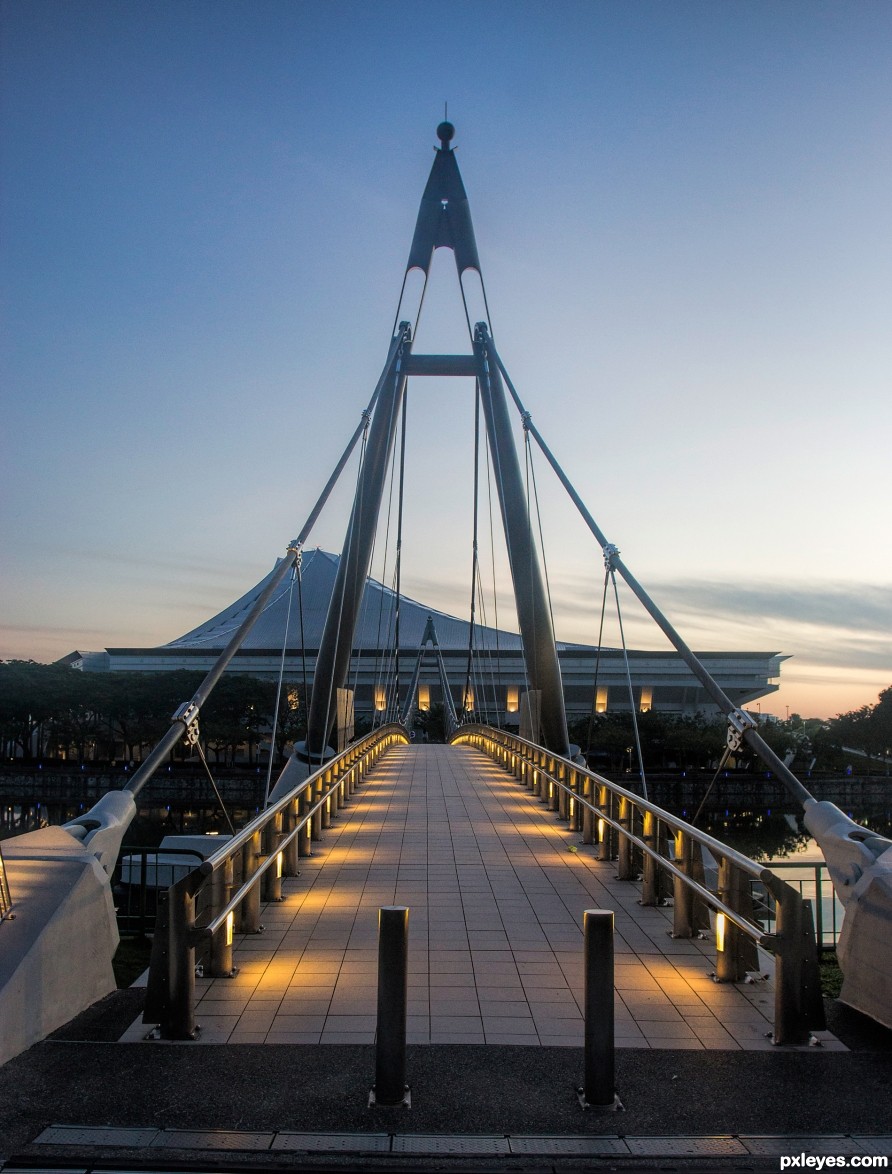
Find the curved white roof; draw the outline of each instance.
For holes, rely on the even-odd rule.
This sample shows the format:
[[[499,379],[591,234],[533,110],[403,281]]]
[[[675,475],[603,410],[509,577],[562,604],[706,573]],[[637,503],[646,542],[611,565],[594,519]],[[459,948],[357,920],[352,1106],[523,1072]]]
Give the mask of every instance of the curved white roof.
[[[339,563],[339,556],[317,549],[303,552],[300,589],[287,578],[258,619],[242,645],[244,650],[281,649],[287,620],[289,649],[301,648],[301,601],[303,616],[303,645],[318,649]],[[428,616],[432,616],[442,651],[467,650],[470,623],[400,595],[400,646],[411,648],[421,645]],[[364,594],[354,644],[356,650],[392,647],[396,592],[369,577]],[[199,649],[211,651],[224,648],[275,571],[271,571],[261,582],[230,606],[198,627],[164,646],[172,650]],[[517,634],[475,624],[474,640],[475,648],[508,652],[522,650],[521,637]],[[588,646],[557,643],[558,650]]]

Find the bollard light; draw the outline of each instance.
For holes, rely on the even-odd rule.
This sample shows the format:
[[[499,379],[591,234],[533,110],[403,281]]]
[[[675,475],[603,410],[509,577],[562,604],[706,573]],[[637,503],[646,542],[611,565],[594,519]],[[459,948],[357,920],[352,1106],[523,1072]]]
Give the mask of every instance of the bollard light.
[[[597,828],[598,826],[598,839],[599,843],[603,843],[605,836],[605,832],[606,824],[604,818],[599,818]]]
[[[276,875],[277,879],[281,879],[283,874],[283,852],[278,852],[276,858]]]
[[[725,946],[726,918],[724,913],[719,912],[716,916],[716,923],[715,927],[716,939],[716,948],[718,952],[724,952]]]
[[[234,912],[230,911],[227,915],[225,925],[225,943],[227,947],[231,947],[233,943],[234,931]]]
[[[410,1108],[411,1099],[406,1079],[406,1035],[408,980],[408,930],[409,908],[401,906],[388,906],[379,909],[378,977],[375,1082],[369,1095],[368,1107],[401,1105]]]
[[[578,1091],[581,1108],[599,1111],[615,1111],[623,1107],[615,1091],[614,984],[614,911],[593,909],[583,912],[584,962],[584,1082]]]

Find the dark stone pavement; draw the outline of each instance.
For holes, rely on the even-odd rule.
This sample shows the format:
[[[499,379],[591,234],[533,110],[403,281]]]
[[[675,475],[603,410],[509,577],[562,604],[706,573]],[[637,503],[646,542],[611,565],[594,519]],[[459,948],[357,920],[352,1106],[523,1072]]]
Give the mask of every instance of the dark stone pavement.
[[[0,1068],[0,1159],[18,1155],[50,1164],[44,1148],[30,1145],[47,1125],[100,1125],[219,1130],[457,1134],[523,1134],[682,1137],[734,1134],[778,1135],[892,1134],[892,1035],[837,1005],[831,1007],[831,1026],[854,1050],[843,1052],[768,1050],[762,1052],[621,1050],[616,1053],[616,1084],[626,1112],[605,1114],[583,1113],[574,1092],[582,1077],[583,1050],[575,1048],[465,1045],[413,1046],[407,1050],[412,1109],[368,1109],[367,1097],[374,1070],[373,1046],[118,1044],[112,1041],[137,1014],[142,991],[119,991],[43,1042]],[[597,1169],[598,1162],[465,1164],[420,1163],[389,1166],[373,1159],[343,1160],[340,1169]],[[324,1168],[283,1155],[250,1155],[250,1162],[268,1169],[273,1161],[291,1169]],[[196,1153],[171,1167],[175,1152],[168,1152],[166,1169],[221,1168],[219,1164],[195,1167]],[[91,1155],[55,1150],[52,1165]],[[732,1163],[737,1168],[779,1169],[776,1157],[770,1165]],[[709,1165],[674,1162],[672,1169],[709,1169]],[[113,1153],[98,1155],[108,1165]]]

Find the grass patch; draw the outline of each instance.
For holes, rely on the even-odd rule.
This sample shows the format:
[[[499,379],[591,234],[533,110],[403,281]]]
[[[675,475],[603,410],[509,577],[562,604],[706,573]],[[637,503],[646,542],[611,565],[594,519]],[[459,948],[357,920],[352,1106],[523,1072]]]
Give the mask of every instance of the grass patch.
[[[822,952],[819,956],[821,991],[823,996],[829,998],[837,998],[840,993],[843,979],[843,975],[838,963],[836,952]]]
[[[127,988],[142,974],[149,964],[151,949],[151,939],[143,937],[138,938],[122,938],[112,961],[113,969],[118,989]]]

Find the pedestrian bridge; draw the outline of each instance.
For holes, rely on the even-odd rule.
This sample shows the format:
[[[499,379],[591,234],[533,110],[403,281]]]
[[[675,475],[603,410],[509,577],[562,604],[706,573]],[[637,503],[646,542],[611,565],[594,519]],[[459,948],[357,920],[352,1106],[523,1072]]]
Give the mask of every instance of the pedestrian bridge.
[[[296,585],[301,618],[301,553],[336,483],[357,448],[360,463],[344,543],[318,648],[309,649],[299,622],[306,738],[295,743],[260,815],[169,890],[154,940],[145,1018],[165,1040],[205,1040],[360,1042],[372,1039],[377,908],[394,902],[410,909],[411,994],[409,1039],[429,1042],[578,1043],[581,1035],[582,913],[592,907],[616,911],[616,1039],[629,1046],[762,1048],[805,1045],[824,1024],[810,903],[772,873],[649,803],[635,711],[651,703],[635,699],[623,635],[630,715],[639,769],[634,793],[586,770],[570,739],[551,611],[532,453],[533,439],[596,543],[604,564],[600,631],[610,595],[622,634],[618,577],[654,621],[729,724],[719,771],[733,754],[756,753],[803,808],[805,825],[820,843],[846,916],[838,952],[845,978],[841,999],[885,1024],[892,1008],[892,844],[814,797],[764,741],[754,718],[719,686],[609,543],[527,412],[495,347],[470,209],[452,147],[454,127],[445,120],[421,204],[382,374],[347,447],[301,530],[258,590],[223,626],[226,643],[198,690],[172,714],[170,727],[132,777],[68,825],[19,836],[0,857],[0,1013],[13,1028],[0,1046],[0,1062],[43,1037],[111,989],[115,930],[110,881],[140,791],[184,740],[208,766],[202,746],[201,709],[264,610]],[[472,379],[475,390],[471,610],[466,679],[459,698],[451,692],[433,625],[425,632],[410,680],[401,665],[400,584],[408,379]],[[489,533],[498,502],[527,678],[517,714],[519,735],[478,724],[485,681],[494,686],[499,649],[479,640],[481,485],[491,476]],[[348,673],[388,483],[386,548],[395,512],[393,612],[376,653],[375,719],[387,723],[355,739],[355,691]],[[433,254],[440,247],[453,251],[471,349],[462,355],[413,352]],[[449,747],[410,746],[407,731],[420,704],[419,673],[428,652],[438,660]],[[526,470],[521,470],[509,407],[513,401],[522,423]],[[601,707],[598,657],[591,692],[592,719]],[[288,623],[282,635],[279,693],[284,692]],[[718,876],[706,882],[703,849],[718,863]],[[278,698],[268,741],[277,745]]]
[[[716,944],[713,932],[672,937],[676,910],[669,903],[642,904],[642,885],[619,877],[604,828],[602,847],[584,844],[569,804],[555,804],[543,787],[541,796],[474,745],[407,745],[404,740],[388,746],[336,814],[329,816],[323,796],[331,782],[309,787],[319,808],[317,839],[290,832],[303,853],[289,858],[300,875],[276,878],[275,855],[249,855],[268,862],[280,900],[268,900],[257,911],[263,932],[233,932],[231,954],[224,946],[216,956],[208,947],[210,936],[197,931],[204,976],[196,979],[191,1008],[177,1012],[176,999],[184,997],[167,986],[160,996],[150,993],[147,1021],[162,1013],[167,1037],[197,1039],[200,1042],[317,1044],[374,1043],[376,1026],[378,911],[383,905],[409,907],[407,1042],[582,1046],[584,1022],[582,913],[591,907],[615,911],[615,1041],[621,1047],[771,1049],[775,1028],[774,962],[771,955],[760,951],[757,972],[773,977],[716,983]],[[136,1042],[147,1037],[148,1024],[136,1022],[124,1038]],[[218,943],[224,942],[227,918],[217,909]],[[841,1046],[826,1033],[816,1034],[828,1049]],[[209,921],[200,909],[187,915],[189,922]],[[313,828],[310,801],[303,806],[310,836]]]

